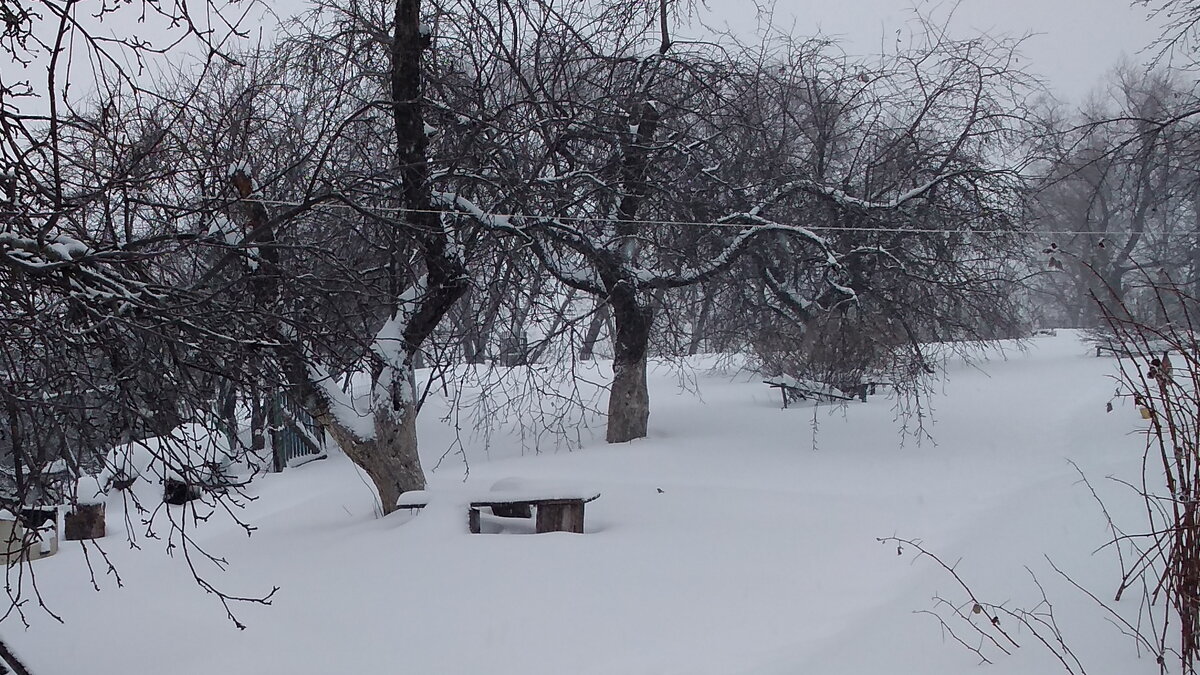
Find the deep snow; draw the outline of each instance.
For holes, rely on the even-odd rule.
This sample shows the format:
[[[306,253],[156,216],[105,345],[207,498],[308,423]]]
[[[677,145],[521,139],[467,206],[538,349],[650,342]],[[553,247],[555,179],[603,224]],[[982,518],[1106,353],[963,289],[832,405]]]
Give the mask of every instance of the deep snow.
[[[955,567],[983,600],[1031,609],[1040,597],[1030,571],[1044,584],[1066,638],[1092,675],[1158,672],[1091,601],[1056,576],[1045,555],[1102,598],[1111,598],[1120,573],[1111,549],[1092,554],[1109,536],[1100,510],[1068,460],[1076,461],[1126,526],[1137,530],[1138,502],[1105,476],[1139,477],[1144,422],[1126,402],[1106,414],[1115,364],[1062,331],[974,365],[954,363],[931,401],[933,442],[900,437],[895,402],[882,395],[848,405],[780,409],[778,394],[752,374],[698,369],[685,387],[670,367],[652,373],[651,437],[624,445],[607,446],[599,419],[578,451],[531,453],[511,434],[494,435],[488,448],[467,439],[467,486],[481,490],[506,478],[528,487],[585,485],[602,493],[587,509],[586,534],[531,534],[532,522],[485,519],[485,535],[470,535],[460,506],[378,517],[366,481],[341,454],[259,480],[243,517],[259,528],[251,537],[220,516],[194,530],[197,539],[231,564],[208,578],[230,594],[262,594],[279,585],[272,606],[234,606],[247,630],[237,631],[215,599],[196,586],[182,559],[163,554],[163,543],[139,537],[140,552],[125,545],[121,499],[110,496],[105,542],[125,586],[101,578],[101,593],[92,589],[76,542],[64,542],[57,556],[34,563],[41,591],[64,625],[35,610],[28,631],[12,618],[0,625],[3,636],[36,674],[86,672],[93,675],[251,673],[477,673],[526,675],[576,673],[830,674],[971,672],[980,659],[944,636],[929,611],[935,595],[966,601],[952,579],[936,565],[875,541],[879,537],[915,538]],[[1010,626],[1021,647],[1010,657],[989,649],[992,673],[1063,673],[1056,659],[1031,637]],[[427,468],[452,444],[453,433],[432,399],[419,428]],[[462,488],[465,466],[452,454],[430,478],[431,491]],[[1131,595],[1117,609],[1133,617],[1137,601]]]

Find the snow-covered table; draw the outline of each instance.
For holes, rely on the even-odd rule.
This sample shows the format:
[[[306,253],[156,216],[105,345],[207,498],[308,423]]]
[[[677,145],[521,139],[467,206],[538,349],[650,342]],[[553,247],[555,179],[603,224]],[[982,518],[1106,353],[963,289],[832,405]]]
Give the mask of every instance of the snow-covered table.
[[[584,505],[600,497],[599,492],[552,489],[494,489],[486,493],[470,496],[466,501],[470,533],[480,534],[480,508],[491,508],[494,515],[502,517],[529,517],[536,507],[536,533],[561,532],[584,533]],[[401,495],[396,504],[397,508],[420,509],[441,496],[435,491],[408,491]]]

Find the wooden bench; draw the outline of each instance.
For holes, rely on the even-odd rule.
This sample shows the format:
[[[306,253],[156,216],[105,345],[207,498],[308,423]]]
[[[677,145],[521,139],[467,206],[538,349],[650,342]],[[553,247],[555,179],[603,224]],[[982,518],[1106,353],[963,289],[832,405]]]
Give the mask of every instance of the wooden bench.
[[[1174,351],[1173,345],[1163,340],[1151,340],[1144,344],[1138,343],[1131,346],[1115,341],[1095,343],[1095,351],[1096,357],[1100,357],[1106,353],[1119,358],[1135,358],[1143,355],[1147,356]]]
[[[598,498],[600,493],[573,493],[501,490],[490,492],[468,501],[468,522],[470,533],[480,534],[480,508],[490,508],[496,517],[531,518],[536,508],[535,533],[558,532],[584,533],[584,505]],[[425,507],[436,494],[425,491],[410,491],[401,495],[397,502],[397,507],[418,510]]]

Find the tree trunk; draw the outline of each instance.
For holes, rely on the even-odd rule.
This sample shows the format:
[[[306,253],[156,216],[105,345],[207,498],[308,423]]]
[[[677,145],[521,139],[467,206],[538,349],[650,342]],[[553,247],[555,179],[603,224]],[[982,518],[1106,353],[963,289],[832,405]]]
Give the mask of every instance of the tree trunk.
[[[391,411],[384,406],[376,410],[374,422],[375,430],[374,448],[360,457],[352,457],[371,477],[379,492],[382,509],[385,515],[395,510],[397,500],[403,492],[425,489],[425,479],[419,456],[416,429],[416,405],[407,405],[400,411]]]
[[[359,467],[367,473],[378,493],[383,514],[386,515],[396,510],[396,503],[400,495],[405,492],[424,489],[425,483],[423,471],[417,451],[416,420],[415,407],[393,412],[381,407],[374,412],[374,438],[364,439],[360,437],[328,411],[315,417],[342,451]]]
[[[614,343],[613,380],[610,392],[607,431],[607,442],[620,443],[647,436],[648,431],[649,401],[647,382],[647,352],[653,313],[650,307],[639,302],[635,292],[620,288],[610,296],[616,334]]]
[[[268,423],[267,407],[270,403],[264,400],[265,396],[258,386],[252,384],[249,388],[249,393],[251,408],[250,433],[251,437],[251,452],[256,461],[264,457],[267,443]],[[278,471],[282,470],[283,466],[273,462],[272,469]]]
[[[1195,303],[1200,297],[1200,179],[1193,186],[1192,202],[1193,216],[1193,236],[1190,254],[1191,270],[1191,283],[1189,303]],[[1186,308],[1190,311],[1195,311],[1195,306]]]
[[[706,285],[700,285],[697,290],[701,296],[700,309],[691,326],[692,332],[689,343],[687,353],[691,356],[698,354],[705,338],[713,305],[713,299],[712,294],[708,292]]]
[[[425,271],[425,284],[415,301],[395,299],[393,320],[404,303],[406,320],[401,327],[402,348],[398,354],[389,335],[383,377],[385,392],[376,394],[372,404],[373,435],[365,439],[339,420],[329,393],[312,369],[315,365],[302,345],[282,337],[284,362],[298,402],[320,423],[347,456],[367,473],[376,487],[384,515],[396,511],[396,502],[401,493],[426,487],[417,445],[416,420],[419,408],[414,386],[414,370],[423,358],[421,347],[468,288],[468,272],[459,254],[456,238],[434,209],[427,156],[428,141],[423,115],[422,54],[430,45],[430,35],[421,22],[421,0],[396,0],[391,47],[391,98],[400,202],[407,211],[402,219],[417,232],[416,240]],[[402,286],[399,270],[394,269],[393,293],[398,294]]]
[[[536,345],[528,356],[527,362],[537,364],[541,356],[550,345],[552,336],[556,336],[566,319],[568,310],[571,306],[578,292],[575,288],[570,288],[560,305],[558,311],[553,317],[552,322],[544,336]],[[522,315],[527,317],[528,311],[528,306],[532,304],[532,299]],[[521,325],[526,323],[523,317]]]
[[[231,451],[240,453],[242,449],[239,443],[239,433],[237,415],[237,387],[230,381],[222,381],[218,387],[218,394],[220,425],[223,427],[228,445]]]
[[[430,185],[423,106],[421,53],[430,46],[430,36],[421,23],[421,0],[396,0],[393,29],[391,73],[391,98],[401,202],[409,210],[404,219],[419,232],[418,242],[427,280],[414,308],[406,309],[407,320],[402,327],[403,354],[390,354],[384,374],[387,395],[377,395],[372,407],[374,438],[363,439],[340,423],[330,411],[328,396],[319,391],[307,391],[304,400],[317,403],[315,415],[351,460],[368,473],[378,492],[384,515],[396,511],[396,502],[401,493],[426,487],[417,447],[416,421],[418,408],[413,372],[422,355],[421,346],[468,289],[468,274],[453,237],[434,210]]]
[[[631,361],[613,360],[613,379],[610,394],[606,440],[610,443],[620,443],[647,436],[648,431],[649,401],[647,382],[647,363],[644,353],[641,358]]]
[[[610,391],[608,424],[606,438],[609,443],[625,442],[646,436],[648,431],[649,399],[646,377],[648,346],[653,315],[652,305],[642,300],[636,283],[629,271],[637,262],[639,248],[637,218],[641,204],[649,192],[646,176],[657,128],[661,118],[659,106],[650,92],[652,77],[642,83],[642,100],[630,117],[631,127],[636,127],[635,138],[621,149],[620,183],[622,194],[617,208],[618,224],[616,230],[621,240],[615,252],[617,256],[598,271],[608,293],[608,303],[614,322],[613,382]],[[659,55],[665,55],[671,46],[667,20],[667,0],[659,0],[661,40]]]
[[[602,328],[609,318],[610,306],[606,303],[599,306],[593,315],[587,332],[581,346],[579,356],[580,360],[590,360],[594,357],[595,346],[599,338]]]

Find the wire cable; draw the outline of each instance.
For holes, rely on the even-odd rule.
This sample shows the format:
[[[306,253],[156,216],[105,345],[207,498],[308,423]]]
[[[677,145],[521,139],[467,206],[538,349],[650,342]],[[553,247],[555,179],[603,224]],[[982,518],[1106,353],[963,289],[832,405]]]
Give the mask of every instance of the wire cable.
[[[382,213],[413,213],[478,217],[482,216],[499,220],[526,219],[543,221],[604,223],[625,225],[670,226],[737,229],[742,230],[757,226],[751,223],[639,219],[623,220],[613,218],[578,216],[555,216],[532,214],[504,214],[481,211],[475,213],[454,209],[414,209],[398,207],[353,207],[343,204],[308,204],[314,208],[335,208],[346,209],[356,212],[360,210]],[[981,230],[908,227],[888,227],[813,225],[797,227],[812,231],[935,234],[992,234],[1066,236],[1085,235],[1108,236],[1114,233],[1079,230],[1047,230],[991,229]],[[244,199],[207,196],[203,198],[229,205],[244,202],[255,202],[275,206],[298,207],[305,206],[305,203],[270,199]]]

